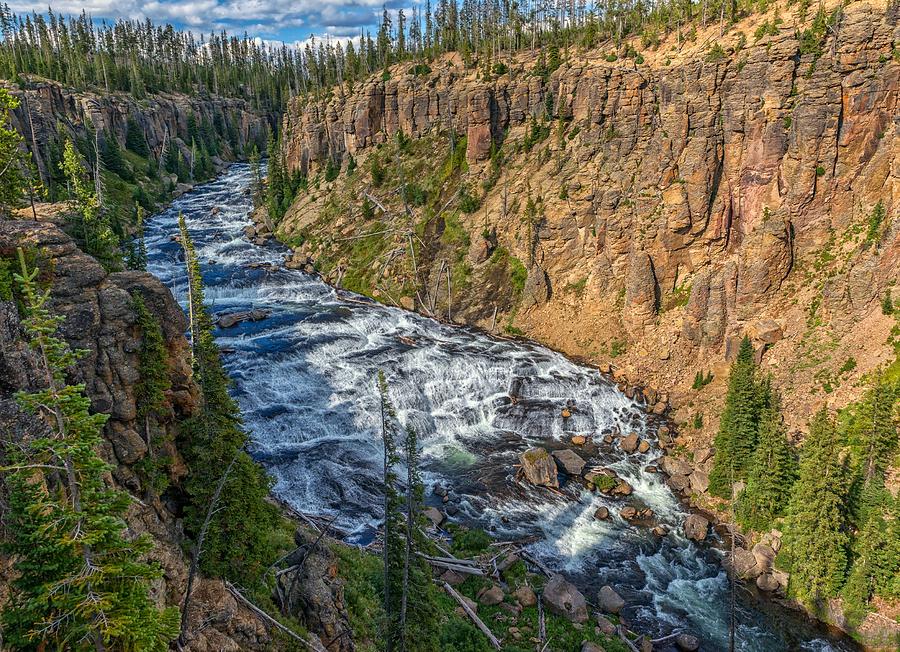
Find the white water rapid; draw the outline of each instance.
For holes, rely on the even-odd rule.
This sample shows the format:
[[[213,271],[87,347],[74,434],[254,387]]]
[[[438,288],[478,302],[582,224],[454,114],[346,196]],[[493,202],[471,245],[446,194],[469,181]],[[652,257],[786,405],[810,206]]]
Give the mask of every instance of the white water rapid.
[[[150,269],[185,301],[184,258],[176,241],[178,212],[183,211],[195,243],[207,286],[207,300],[215,314],[260,307],[271,312],[269,318],[216,331],[253,444],[252,451],[274,478],[274,493],[299,510],[338,516],[338,523],[363,541],[380,520],[379,478],[382,454],[377,422],[376,372],[384,371],[400,417],[420,432],[426,479],[450,488],[457,520],[481,525],[501,538],[541,534],[531,552],[578,583],[592,602],[602,584],[612,584],[629,602],[624,614],[637,630],[662,635],[681,628],[700,635],[706,650],[727,650],[728,584],[714,550],[688,542],[679,532],[685,511],[658,475],[642,471],[660,454],[654,446],[647,454],[626,456],[613,446],[601,446],[588,464],[611,467],[635,488],[628,502],[648,506],[672,532],[662,540],[617,516],[624,503],[568,485],[573,500],[513,482],[513,467],[519,453],[533,444],[559,448],[571,433],[594,434],[597,441],[613,430],[636,433],[655,442],[655,429],[642,406],[628,399],[594,369],[574,363],[562,355],[533,344],[496,339],[468,329],[443,325],[403,310],[386,307],[337,291],[314,276],[280,267],[288,250],[274,243],[258,247],[242,233],[250,222],[249,167],[235,164],[224,176],[185,195],[146,225]],[[831,640],[795,614],[740,592],[738,649],[746,652],[855,649],[847,642]],[[565,427],[559,413],[568,399],[577,407]],[[612,519],[600,522],[592,516],[601,503],[609,507]],[[522,400],[513,403],[508,397],[513,386]],[[250,267],[255,263],[270,263],[272,268]]]

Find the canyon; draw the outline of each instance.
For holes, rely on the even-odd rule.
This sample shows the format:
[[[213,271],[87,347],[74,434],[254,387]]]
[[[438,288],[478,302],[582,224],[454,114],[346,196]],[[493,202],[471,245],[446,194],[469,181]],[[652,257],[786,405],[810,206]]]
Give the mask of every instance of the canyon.
[[[573,49],[558,69],[545,77],[532,72],[539,55],[527,53],[510,58],[508,72],[487,79],[448,55],[423,76],[395,65],[387,82],[379,76],[325,96],[294,99],[283,121],[283,149],[287,166],[312,178],[330,162],[358,160],[361,179],[351,188],[341,178],[297,199],[275,231],[285,242],[298,242],[298,262],[330,259],[321,269],[332,280],[354,268],[353,239],[377,228],[360,211],[364,191],[381,201],[384,230],[403,220],[404,208],[395,186],[375,190],[363,161],[391,147],[397,136],[435,140],[426,150],[431,157],[447,148],[448,132],[465,139],[467,168],[459,184],[480,197],[477,211],[458,214],[465,232],[467,283],[452,298],[454,320],[500,331],[501,323],[562,351],[616,368],[616,374],[670,391],[682,422],[705,406],[701,439],[713,431],[727,365],[741,336],[749,333],[774,381],[792,404],[791,427],[799,427],[823,401],[838,407],[858,394],[855,381],[893,356],[888,340],[895,321],[878,308],[895,281],[898,267],[897,213],[900,176],[897,115],[900,72],[897,12],[873,2],[852,2],[843,9],[812,50],[800,42],[811,21],[784,5],[740,22],[720,38],[718,25],[698,33],[694,42],[677,43],[673,34],[655,50],[643,50],[639,41],[585,53]],[[447,301],[440,295],[426,302],[414,294],[436,285],[442,261],[455,255],[423,245],[414,275],[408,249],[386,261],[389,253],[404,248],[408,227],[397,227],[382,258],[361,263],[381,268],[381,278],[399,276],[407,286],[380,299],[447,315]],[[498,286],[494,252],[508,250],[527,270],[527,280],[517,297],[508,283]],[[436,241],[443,236],[442,217],[412,209]],[[551,134],[531,150],[522,147],[539,120]],[[713,372],[713,382],[698,394],[690,386],[698,369]],[[498,150],[503,162],[490,189],[477,187],[492,174],[490,156]],[[344,193],[339,213],[327,212],[329,200]],[[641,59],[622,57],[632,45]],[[374,280],[368,293],[379,296]]]

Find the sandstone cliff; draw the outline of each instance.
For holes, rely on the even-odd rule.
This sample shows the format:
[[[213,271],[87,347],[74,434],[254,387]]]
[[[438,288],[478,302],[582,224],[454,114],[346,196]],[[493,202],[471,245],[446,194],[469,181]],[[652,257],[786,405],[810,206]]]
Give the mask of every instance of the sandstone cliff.
[[[588,54],[572,50],[563,65],[546,78],[531,74],[535,57],[526,53],[511,60],[508,73],[487,80],[450,57],[434,64],[432,74],[413,76],[405,65],[393,67],[388,82],[379,77],[315,100],[295,99],[283,121],[288,165],[306,172],[316,188],[299,198],[278,228],[280,237],[299,246],[298,260],[330,261],[322,267],[332,280],[353,276],[354,268],[381,269],[380,277],[408,279],[394,294],[370,290],[384,300],[427,308],[428,301],[410,291],[411,264],[401,231],[374,256],[358,257],[352,237],[369,232],[359,193],[374,186],[364,162],[390,148],[398,132],[443,144],[449,131],[466,136],[467,171],[459,183],[481,194],[478,211],[458,214],[471,245],[466,286],[453,297],[453,319],[491,328],[503,323],[569,353],[618,367],[618,373],[671,390],[681,421],[701,412],[706,418],[703,432],[682,434],[705,439],[714,427],[727,359],[740,335],[751,334],[792,407],[791,426],[799,426],[824,399],[840,406],[859,392],[853,382],[894,355],[887,338],[895,321],[878,307],[896,280],[899,250],[897,218],[900,202],[899,17],[882,2],[850,2],[811,48],[801,37],[812,17],[799,18],[796,6],[779,3],[719,35],[718,25],[699,31],[695,42],[678,43],[674,34],[656,50],[641,49],[642,60],[617,58],[612,43]],[[420,216],[426,225],[415,286],[432,288],[445,255],[429,255],[432,238],[444,238],[446,214]],[[511,286],[497,287],[493,254],[500,247],[526,263],[528,278],[521,296],[510,299]],[[347,162],[351,153],[360,163],[357,182],[339,180],[323,186],[318,172],[328,159]],[[390,212],[403,213],[394,186],[373,191]],[[499,147],[503,162],[496,184],[477,188],[491,173],[491,146]],[[689,388],[696,371],[713,370],[715,381],[699,394]],[[547,117],[549,136],[534,146],[524,145],[534,125]],[[529,199],[537,203],[536,218],[524,215]],[[757,27],[782,20],[759,37]],[[436,314],[448,314],[438,297]],[[722,44],[724,57],[711,44]]]

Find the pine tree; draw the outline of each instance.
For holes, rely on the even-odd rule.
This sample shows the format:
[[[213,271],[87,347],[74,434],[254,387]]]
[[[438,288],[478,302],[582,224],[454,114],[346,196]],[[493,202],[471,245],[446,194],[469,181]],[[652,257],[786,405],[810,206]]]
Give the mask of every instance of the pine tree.
[[[752,345],[746,336],[741,343],[737,357],[731,368],[725,406],[721,417],[719,431],[715,439],[716,451],[713,466],[710,473],[710,492],[714,495],[730,499],[732,483],[745,478],[749,463],[755,449],[758,436],[758,426],[761,407],[761,388],[756,379],[756,367]]]
[[[836,595],[844,582],[847,566],[850,538],[847,532],[848,511],[846,500],[849,484],[845,455],[835,425],[824,406],[810,421],[809,432],[801,450],[799,474],[786,515],[782,556],[791,575],[789,590],[792,595],[807,605],[817,605],[822,600]]]
[[[19,250],[22,273],[16,277],[21,286],[28,317],[22,322],[46,383],[45,389],[17,394],[17,400],[23,409],[41,417],[47,425],[48,432],[7,448],[13,466],[4,469],[11,497],[7,523],[9,536],[4,548],[15,557],[16,574],[2,617],[5,644],[12,650],[51,649],[115,649],[165,651],[178,632],[178,611],[172,608],[158,610],[149,596],[149,583],[161,576],[160,570],[140,560],[153,547],[149,538],[126,539],[124,518],[131,497],[106,485],[110,468],[97,453],[107,415],[90,413],[83,385],[65,385],[65,374],[79,356],[54,334],[63,318],[52,315],[46,307],[50,292],[37,289],[37,269],[28,271],[23,252]]]
[[[872,387],[866,394],[850,418],[848,426],[848,438],[860,465],[860,473],[864,481],[868,482],[884,474],[898,445],[898,429],[895,415],[900,394],[897,384],[880,375]]]
[[[853,549],[854,557],[850,572],[842,593],[844,600],[845,613],[852,622],[859,623],[869,609],[870,600],[877,595],[888,597],[898,588],[897,579],[900,574],[900,538],[896,537],[897,529],[893,530],[885,516],[883,508],[871,511],[854,543]]]
[[[127,120],[126,127],[126,138],[125,145],[127,149],[144,158],[149,158],[150,154],[150,149],[141,126],[134,117],[130,115]]]
[[[191,502],[186,509],[186,528],[194,537],[198,534],[206,515],[206,509],[220,479],[225,461],[236,459],[220,497],[219,508],[206,534],[201,560],[201,568],[206,574],[230,579],[252,585],[275,555],[273,533],[279,524],[278,509],[267,501],[271,481],[264,471],[246,452],[247,436],[243,428],[239,408],[228,392],[230,381],[221,363],[219,351],[213,336],[213,323],[205,303],[203,284],[195,249],[183,217],[179,216],[181,245],[184,249],[188,273],[190,326],[194,375],[202,391],[202,403],[199,412],[183,422],[180,435],[190,471],[185,487]]]
[[[401,577],[405,552],[403,500],[397,488],[398,478],[395,468],[400,461],[396,442],[400,432],[394,408],[390,400],[386,381],[383,373],[379,371],[377,382],[380,396],[380,411],[383,449],[384,535],[383,558],[383,605],[385,620],[382,626],[382,635],[386,652],[390,652],[401,642],[400,611],[403,590]]]
[[[142,334],[138,365],[139,379],[135,386],[135,397],[138,418],[143,422],[145,438],[150,445],[150,418],[159,418],[168,406],[166,393],[171,387],[167,364],[168,354],[160,325],[148,309],[142,296],[135,291],[132,295],[132,305],[137,318],[136,323]]]
[[[780,408],[781,404],[780,399],[774,392],[760,418],[758,442],[750,465],[746,486],[739,496],[736,508],[736,516],[739,523],[744,527],[760,531],[767,530],[775,518],[782,515],[786,509],[797,474],[797,458],[787,439]]]
[[[144,208],[140,205],[136,205],[135,231],[135,235],[126,247],[126,257],[125,262],[128,269],[133,270],[146,271],[147,263],[147,251],[145,241]]]
[[[0,88],[0,171],[0,219],[9,217],[12,210],[20,205],[24,198],[24,190],[27,186],[26,176],[22,173],[28,168],[26,158],[21,146],[22,138],[14,128],[10,126],[10,116],[12,111],[18,107],[18,100],[5,88]]]
[[[400,649],[405,652],[429,652],[439,647],[437,638],[439,614],[430,568],[420,555],[429,543],[423,533],[424,524],[421,509],[423,502],[424,490],[418,468],[419,462],[417,433],[410,427],[406,427],[403,443],[406,471],[405,488],[401,488],[396,468],[402,461],[396,445],[401,431],[383,373],[379,372],[377,381],[380,397],[382,436],[384,448],[384,471],[383,482],[385,518],[383,560],[383,604],[385,616],[382,633],[386,650]]]
[[[61,168],[68,182],[71,208],[70,222],[75,236],[83,246],[84,251],[98,259],[108,269],[116,269],[120,267],[119,243],[118,238],[101,212],[99,202],[91,184],[85,180],[86,172],[82,165],[77,151],[70,141],[66,141]]]

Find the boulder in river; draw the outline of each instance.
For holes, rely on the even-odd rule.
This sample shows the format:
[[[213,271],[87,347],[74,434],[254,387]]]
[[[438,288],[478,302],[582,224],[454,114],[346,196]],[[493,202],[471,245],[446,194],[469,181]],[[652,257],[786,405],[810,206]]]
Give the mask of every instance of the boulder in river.
[[[573,445],[577,445],[579,446],[584,445],[586,441],[586,437],[583,435],[573,435],[570,440]]]
[[[630,454],[634,453],[637,449],[640,441],[636,433],[631,433],[620,440],[620,447],[623,452]]]
[[[429,520],[436,528],[440,526],[443,522],[445,518],[441,511],[434,507],[429,507],[424,510],[424,514]]]
[[[624,506],[620,512],[620,516],[624,519],[628,521],[635,520],[638,516],[638,511],[636,507],[630,506]]]
[[[637,451],[642,454],[646,453],[651,449],[650,443],[645,440],[640,440]]]
[[[567,449],[554,450],[552,454],[555,459],[558,466],[562,468],[568,475],[575,476],[580,476],[586,463],[578,454],[571,450]]]
[[[535,447],[525,451],[519,455],[522,470],[527,481],[535,485],[556,488],[560,487],[557,476],[557,467],[551,455],[543,448]]]
[[[709,525],[709,521],[701,515],[697,514],[691,514],[686,519],[684,525],[684,533],[687,538],[696,541],[703,541],[707,535]]]
[[[243,311],[221,315],[217,318],[217,325],[221,328],[230,328],[244,321],[259,321],[268,317],[270,313],[266,310],[257,309],[253,309],[248,311]]]
[[[550,611],[575,623],[585,623],[588,619],[588,611],[585,598],[575,586],[558,574],[553,576],[545,586],[542,596],[544,602]]]
[[[611,491],[612,495],[623,496],[627,496],[633,494],[633,488],[626,480],[619,479],[615,487]]]
[[[605,585],[600,590],[598,594],[598,606],[603,612],[613,614],[618,614],[625,605],[625,601],[610,585]]]
[[[681,633],[676,637],[675,642],[678,649],[684,652],[695,652],[700,649],[700,641],[698,637],[688,633]]]
[[[594,518],[598,520],[606,520],[610,517],[609,509],[604,506],[600,506],[594,513]]]

